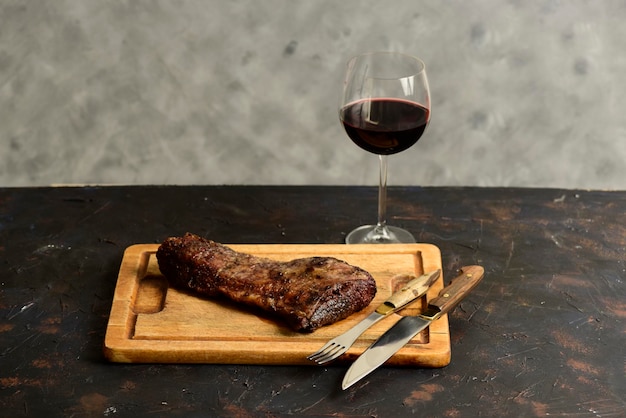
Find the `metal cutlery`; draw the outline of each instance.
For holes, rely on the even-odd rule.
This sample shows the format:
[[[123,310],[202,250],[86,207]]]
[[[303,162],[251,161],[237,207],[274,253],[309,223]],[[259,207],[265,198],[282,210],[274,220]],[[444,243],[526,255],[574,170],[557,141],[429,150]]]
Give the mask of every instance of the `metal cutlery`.
[[[314,353],[306,358],[310,360],[322,365],[334,360],[344,354],[365,330],[387,316],[402,309],[413,301],[426,293],[429,288],[440,275],[440,269],[426,273],[419,277],[415,278],[410,281],[398,291],[394,293],[373,312],[367,317],[349,330],[331,340]]]
[[[429,303],[428,308],[420,314],[415,316],[404,316],[364,352],[349,368],[342,382],[342,388],[346,389],[376,369],[412,339],[417,334],[443,315],[452,309],[479,283],[484,274],[484,268],[480,266],[466,266],[461,269],[462,273],[458,276],[433,299]]]

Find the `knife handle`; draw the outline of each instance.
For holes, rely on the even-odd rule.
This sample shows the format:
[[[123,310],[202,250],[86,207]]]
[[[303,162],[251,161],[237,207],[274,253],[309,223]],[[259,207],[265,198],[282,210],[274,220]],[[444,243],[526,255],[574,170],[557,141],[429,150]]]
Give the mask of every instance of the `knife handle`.
[[[480,281],[484,274],[484,268],[476,265],[466,266],[461,268],[461,274],[452,280],[450,284],[440,291],[437,297],[430,301],[427,311],[421,315],[433,320],[448,312],[458,304]]]
[[[440,275],[440,271],[438,268],[437,270],[423,274],[423,275],[413,279],[403,286],[401,289],[394,293],[377,308],[376,312],[382,315],[386,315],[399,310],[417,298],[425,294],[430,287]]]

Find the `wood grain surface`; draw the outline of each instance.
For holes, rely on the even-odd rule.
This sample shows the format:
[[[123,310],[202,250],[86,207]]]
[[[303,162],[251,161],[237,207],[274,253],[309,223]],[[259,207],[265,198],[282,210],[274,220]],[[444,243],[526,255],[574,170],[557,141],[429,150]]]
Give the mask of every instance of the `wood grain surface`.
[[[313,364],[305,358],[329,340],[350,328],[368,315],[412,276],[441,268],[441,254],[436,246],[427,244],[363,245],[303,245],[299,244],[249,245],[229,245],[235,250],[282,261],[311,256],[333,256],[369,271],[377,282],[377,293],[371,304],[365,309],[343,320],[310,333],[293,332],[279,319],[257,309],[239,305],[226,300],[202,298],[168,286],[167,279],[160,273],[155,255],[158,244],[139,244],[128,247],[122,260],[105,339],[105,356],[112,362],[155,363],[287,364]],[[450,362],[450,338],[446,316],[420,334],[390,359],[388,364],[404,366],[443,367]],[[392,315],[369,328],[338,362],[353,360],[399,319],[399,315]],[[415,314],[423,308],[426,298],[422,298],[403,310],[400,315]],[[441,276],[430,289],[426,297],[434,297],[444,285]]]
[[[377,187],[259,186],[113,186],[69,188],[0,188],[0,416],[15,417],[185,417],[214,416],[237,417],[514,417],[624,417],[626,406],[626,191],[604,191],[524,188],[390,187],[388,193],[389,222],[411,231],[418,241],[439,247],[446,284],[463,265],[474,264],[485,266],[485,278],[448,316],[452,362],[444,368],[383,366],[344,392],[340,386],[349,361],[326,367],[293,365],[112,363],[103,357],[103,347],[124,251],[135,243],[158,244],[169,236],[192,232],[223,243],[342,245],[349,230],[376,219]],[[163,283],[158,277],[144,276],[146,286],[134,296],[137,314],[154,312]]]

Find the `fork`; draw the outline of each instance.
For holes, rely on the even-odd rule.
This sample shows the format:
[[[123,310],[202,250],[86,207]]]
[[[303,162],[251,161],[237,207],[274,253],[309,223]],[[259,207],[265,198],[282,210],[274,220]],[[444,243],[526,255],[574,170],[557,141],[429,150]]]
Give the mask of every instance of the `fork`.
[[[394,293],[373,312],[349,330],[329,341],[317,351],[306,358],[320,365],[322,365],[334,360],[344,354],[352,345],[364,331],[374,324],[392,313],[400,310],[416,299],[425,294],[429,288],[440,275],[440,270],[438,269],[411,280],[399,290]]]

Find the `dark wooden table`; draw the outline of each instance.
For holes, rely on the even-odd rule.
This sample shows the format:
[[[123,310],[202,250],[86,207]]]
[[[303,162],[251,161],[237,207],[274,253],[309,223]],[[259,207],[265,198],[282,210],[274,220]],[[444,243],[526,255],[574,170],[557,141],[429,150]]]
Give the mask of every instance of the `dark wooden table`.
[[[361,187],[113,187],[0,189],[0,416],[121,416],[228,416],[239,417],[300,415],[396,417],[413,413],[422,417],[514,416],[626,417],[626,192],[501,188],[391,188],[389,192],[389,222],[410,229],[419,241],[434,244],[441,248],[446,278],[464,264],[480,264],[487,270],[484,280],[450,316],[452,364],[442,369],[381,368],[344,392],[339,388],[346,366],[277,367],[229,365],[135,365],[107,363],[102,356],[102,346],[118,270],[124,249],[134,243],[159,243],[166,237],[190,231],[224,243],[342,243],[349,229],[375,219],[376,189]]]

